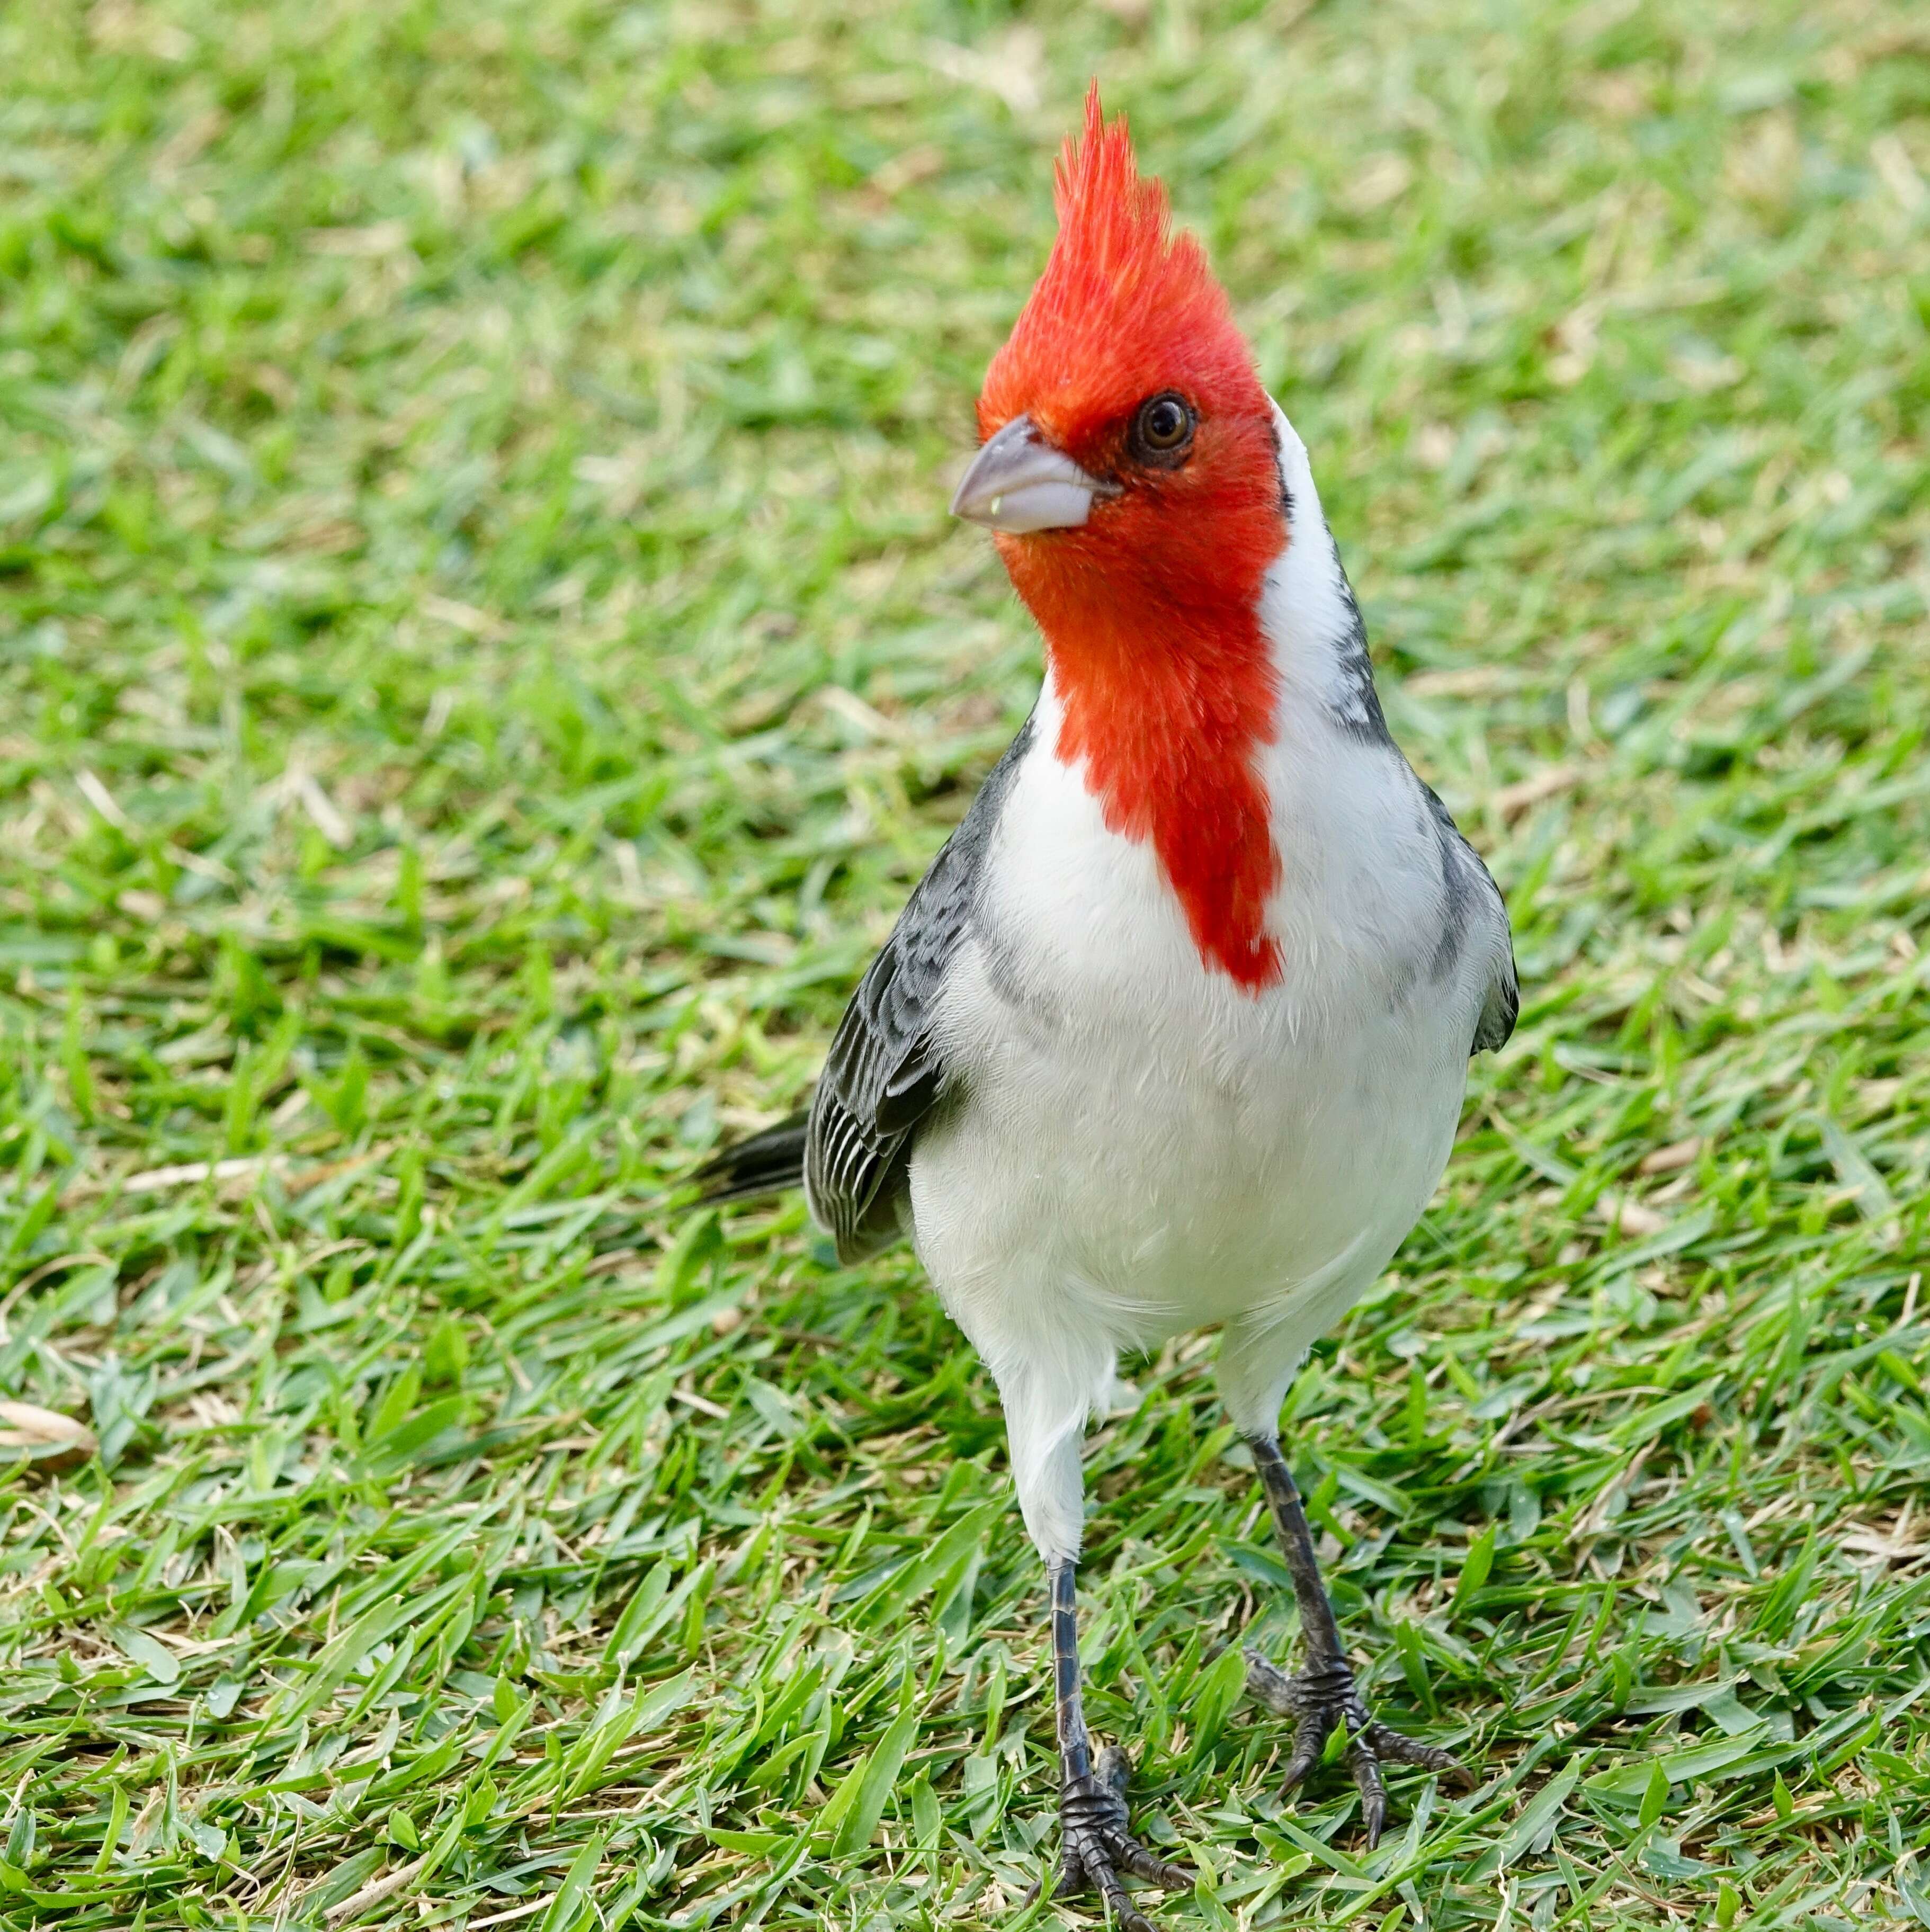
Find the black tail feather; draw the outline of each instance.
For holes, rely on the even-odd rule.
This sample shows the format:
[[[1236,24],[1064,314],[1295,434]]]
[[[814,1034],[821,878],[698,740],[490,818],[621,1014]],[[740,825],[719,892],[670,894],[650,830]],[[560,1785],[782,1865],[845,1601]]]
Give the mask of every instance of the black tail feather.
[[[778,1124],[721,1150],[689,1178],[701,1188],[700,1200],[708,1204],[758,1198],[802,1186],[807,1113],[801,1112]]]

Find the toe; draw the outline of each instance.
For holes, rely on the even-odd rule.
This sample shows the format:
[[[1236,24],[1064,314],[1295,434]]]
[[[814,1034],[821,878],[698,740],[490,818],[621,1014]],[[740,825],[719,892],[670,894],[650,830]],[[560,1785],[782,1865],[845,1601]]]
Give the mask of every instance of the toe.
[[[1304,1781],[1319,1762],[1325,1740],[1326,1728],[1317,1717],[1310,1714],[1302,1717],[1297,1726],[1292,1750],[1282,1774],[1283,1790],[1290,1792]]]
[[[1472,1789],[1476,1781],[1472,1773],[1449,1752],[1409,1738],[1378,1721],[1370,1727],[1366,1736],[1375,1754],[1383,1760],[1390,1760],[1434,1771],[1457,1780],[1466,1788]]]
[[[1156,1932],[1151,1922],[1136,1910],[1111,1862],[1102,1855],[1091,1858],[1088,1868],[1102,1894],[1110,1915],[1115,1924],[1129,1932]]]
[[[1124,1748],[1115,1743],[1106,1747],[1100,1754],[1094,1770],[1096,1776],[1124,1798],[1130,1781],[1131,1767],[1130,1760]]]
[[[1298,1687],[1294,1678],[1272,1664],[1256,1650],[1249,1647],[1242,1654],[1247,1668],[1246,1689],[1248,1695],[1281,1716],[1298,1716],[1304,1708],[1297,1694]]]
[[[1356,1738],[1348,1746],[1348,1761],[1361,1798],[1362,1820],[1369,1849],[1376,1846],[1385,1826],[1387,1800],[1384,1783],[1372,1748],[1363,1737]]]
[[[1193,1874],[1182,1866],[1159,1858],[1133,1840],[1122,1837],[1108,1846],[1115,1864],[1133,1875],[1170,1890],[1190,1889],[1193,1882]]]

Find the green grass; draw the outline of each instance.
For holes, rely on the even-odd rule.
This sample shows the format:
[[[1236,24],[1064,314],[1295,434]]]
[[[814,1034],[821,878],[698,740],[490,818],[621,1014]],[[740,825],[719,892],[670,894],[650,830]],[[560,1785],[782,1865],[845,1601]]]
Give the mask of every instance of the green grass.
[[[1029,701],[1037,647],[984,540],[942,513],[977,381],[1048,245],[1049,155],[1094,70],[1214,255],[1315,463],[1369,616],[1390,717],[1508,891],[1525,986],[1516,1041],[1479,1064],[1451,1177],[1383,1286],[1316,1354],[1288,1418],[1346,1616],[1383,1708],[1479,1763],[1472,1796],[1397,1778],[1395,1828],[1367,1854],[1343,1775],[1281,1804],[1282,1726],[1237,1701],[1237,1640],[1286,1651],[1293,1628],[1255,1486],[1214,1407],[1200,1341],[1139,1367],[1143,1405],[1095,1434],[1085,1603],[1095,1726],[1134,1743],[1145,1832],[1199,1860],[1169,1927],[1841,1927],[1930,1916],[1930,1412],[1928,968],[1930,42],[1919,5],[1337,0],[1319,7],[615,4],[45,0],[0,21],[0,1394],[86,1419],[98,1454],[14,1462],[0,1480],[0,1925],[177,1928],[370,1927],[1014,1926],[1049,1844],[1053,1782],[1037,1569],[1010,1504],[994,1394],[902,1255],[838,1271],[801,1211],[679,1220],[665,1193],[706,1147],[796,1101],[866,956]]]

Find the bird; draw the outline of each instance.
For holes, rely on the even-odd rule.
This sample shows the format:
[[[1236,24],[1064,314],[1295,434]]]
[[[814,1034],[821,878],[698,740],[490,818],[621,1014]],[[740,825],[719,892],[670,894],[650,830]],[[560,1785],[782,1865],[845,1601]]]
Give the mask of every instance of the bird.
[[[951,500],[953,514],[986,529],[1044,645],[1036,706],[914,891],[844,1012],[806,1110],[715,1155],[693,1176],[707,1202],[747,1201],[798,1186],[846,1265],[908,1236],[936,1293],[997,1384],[1020,1514],[1046,1570],[1060,1788],[1055,1898],[1096,1889],[1125,1932],[1152,1932],[1124,1880],[1178,1890],[1193,1880],[1130,1831],[1127,1752],[1096,1748],[1084,1719],[1076,1630],[1084,1431],[1114,1388],[1119,1357],[1217,1326],[1219,1393],[1251,1453],[1296,1601],[1304,1664],[1291,1674],[1249,1650],[1248,1693],[1293,1724],[1283,1785],[1301,1785],[1340,1725],[1370,1844],[1384,1828],[1388,1762],[1472,1780],[1448,1752],[1398,1732],[1369,1711],[1322,1577],[1307,1514],[1280,1442],[1281,1405],[1309,1348],[1377,1280],[1421,1213],[1448,1162],[1472,1055],[1507,1042],[1520,1001],[1508,915],[1491,874],[1393,740],[1378,696],[1361,620],[1299,436],[1270,396],[1199,241],[1174,225],[1164,185],[1139,172],[1125,116],[1106,120],[1096,80],[1055,170],[1057,231],[1042,274],[989,368],[976,406],[980,444]]]

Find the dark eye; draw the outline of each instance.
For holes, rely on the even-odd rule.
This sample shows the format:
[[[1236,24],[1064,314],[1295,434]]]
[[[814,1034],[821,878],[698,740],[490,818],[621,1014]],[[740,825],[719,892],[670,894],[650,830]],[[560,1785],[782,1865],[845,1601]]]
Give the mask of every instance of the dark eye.
[[[1163,392],[1142,403],[1134,420],[1133,436],[1136,454],[1146,460],[1169,464],[1187,449],[1193,438],[1197,419],[1194,412],[1183,398],[1174,392]]]

